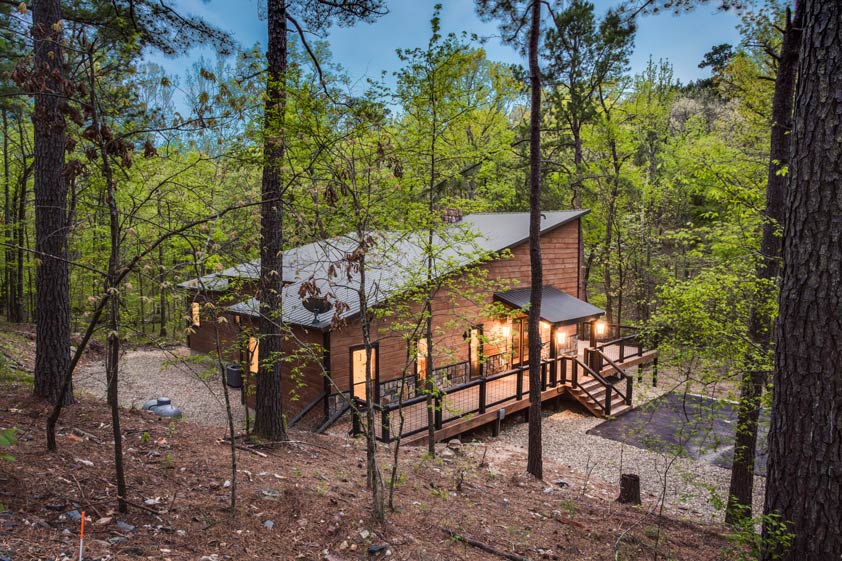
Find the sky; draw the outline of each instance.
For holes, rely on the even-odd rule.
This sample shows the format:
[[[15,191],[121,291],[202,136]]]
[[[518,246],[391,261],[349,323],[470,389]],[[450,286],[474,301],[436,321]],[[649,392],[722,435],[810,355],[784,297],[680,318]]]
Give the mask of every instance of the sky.
[[[501,44],[496,22],[482,22],[476,14],[473,0],[386,0],[390,13],[369,24],[358,24],[350,28],[331,27],[327,37],[335,61],[342,65],[353,82],[363,83],[367,77],[376,78],[385,70],[390,76],[400,65],[395,49],[422,47],[429,41],[429,23],[435,3],[442,3],[442,29],[445,33],[465,31],[489,38],[484,46],[490,60],[526,64],[514,49]],[[736,44],[739,40],[736,27],[740,20],[735,14],[718,11],[710,6],[703,6],[690,13],[679,15],[668,13],[644,16],[639,19],[634,52],[630,60],[631,72],[638,73],[644,69],[649,58],[669,60],[673,64],[675,77],[683,83],[708,76],[708,70],[698,68],[699,61],[712,46],[722,43]],[[258,0],[175,0],[174,4],[183,12],[203,17],[210,23],[232,33],[242,45],[250,47],[257,42],[266,45],[266,22],[258,19]],[[195,50],[174,59],[165,59],[153,55],[148,58],[162,64],[169,73],[178,74],[205,52]],[[617,3],[613,0],[593,0],[598,13]]]

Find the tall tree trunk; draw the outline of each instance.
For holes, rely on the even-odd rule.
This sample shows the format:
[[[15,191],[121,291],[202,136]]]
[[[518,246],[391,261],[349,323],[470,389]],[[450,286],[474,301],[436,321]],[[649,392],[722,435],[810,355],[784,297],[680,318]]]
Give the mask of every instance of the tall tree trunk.
[[[538,479],[543,479],[542,434],[541,391],[541,352],[540,319],[543,283],[542,261],[540,244],[541,222],[541,137],[540,133],[541,121],[541,80],[538,56],[540,33],[541,2],[532,2],[528,52],[530,79],[530,206],[529,247],[531,274],[530,308],[528,313],[529,363],[529,414],[527,471]]]
[[[774,558],[779,551],[764,551],[763,560],[814,561],[842,558],[842,365],[842,279],[842,221],[840,215],[842,139],[842,4],[837,0],[805,0],[803,8],[803,26],[789,176],[784,219],[783,264],[779,318],[777,323],[769,463],[764,513],[781,515],[795,534],[791,549]],[[763,535],[773,536],[767,522]]]
[[[728,502],[725,522],[734,523],[751,516],[759,415],[762,392],[767,382],[766,370],[757,367],[757,356],[762,362],[772,350],[772,318],[764,312],[766,302],[772,295],[772,283],[777,281],[780,273],[781,241],[779,231],[783,218],[787,176],[779,171],[789,166],[790,138],[795,87],[801,38],[801,4],[797,2],[794,19],[787,11],[787,22],[780,51],[772,109],[771,141],[766,194],[766,220],[763,227],[761,243],[761,258],[756,273],[760,281],[771,281],[758,297],[759,303],[751,307],[749,335],[756,348],[746,359],[742,381]]]
[[[268,68],[264,123],[264,162],[261,193],[262,199],[261,212],[260,323],[259,360],[260,370],[257,376],[256,397],[255,434],[269,440],[287,440],[283,409],[282,366],[282,319],[283,207],[283,189],[281,171],[285,149],[284,126],[286,103],[287,44],[286,0],[276,0],[267,2],[268,20]]]
[[[70,306],[68,282],[66,213],[67,183],[63,175],[66,125],[61,109],[64,73],[61,43],[61,10],[59,0],[37,0],[32,4],[35,71],[44,84],[35,95],[33,122],[34,128],[36,249],[38,261],[36,276],[36,341],[35,394],[54,403],[60,394],[63,377],[70,360]],[[73,401],[72,390],[64,396],[69,404]]]
[[[164,245],[163,243],[158,246],[159,288],[159,296],[160,320],[159,337],[163,338],[167,336],[167,301],[165,289],[166,273],[166,269],[164,263]],[[157,207],[158,216],[162,216],[161,201],[159,196]]]
[[[6,313],[7,319],[11,308],[12,296],[12,265],[14,257],[14,251],[12,247],[12,236],[13,220],[11,192],[11,183],[9,165],[9,131],[7,110],[2,107],[3,141],[4,192],[4,203],[3,241],[7,244],[4,251],[4,263],[2,293],[2,302],[0,306]]]
[[[16,192],[17,215],[15,221],[15,244],[17,249],[15,259],[15,269],[13,273],[13,296],[9,310],[9,321],[13,323],[21,323],[25,321],[24,306],[24,278],[25,256],[24,250],[27,201],[27,189],[28,181],[32,168],[27,162],[24,140],[23,136],[24,130],[22,118],[18,116],[18,127],[20,139],[22,168]]]

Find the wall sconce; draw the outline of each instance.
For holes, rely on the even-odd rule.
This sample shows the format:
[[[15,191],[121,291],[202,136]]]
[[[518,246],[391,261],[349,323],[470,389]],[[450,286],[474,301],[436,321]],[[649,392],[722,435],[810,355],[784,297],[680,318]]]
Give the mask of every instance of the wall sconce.
[[[559,331],[556,335],[556,340],[558,345],[561,346],[565,345],[565,344],[567,340],[567,335],[565,332]]]
[[[605,335],[606,329],[606,323],[603,321],[597,321],[594,325],[595,331],[596,336],[601,336]]]
[[[510,336],[511,330],[510,326],[508,325],[503,325],[501,329],[502,335],[504,338],[508,338]]]

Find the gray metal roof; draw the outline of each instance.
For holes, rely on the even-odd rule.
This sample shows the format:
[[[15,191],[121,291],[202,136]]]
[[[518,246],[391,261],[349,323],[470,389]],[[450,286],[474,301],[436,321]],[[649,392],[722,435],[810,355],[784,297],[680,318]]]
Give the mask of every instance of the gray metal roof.
[[[593,305],[568,294],[547,284],[542,291],[541,311],[540,318],[552,324],[564,324],[575,323],[584,319],[595,318],[603,314],[603,310]],[[496,299],[517,309],[528,310],[530,302],[531,292],[531,287],[522,287],[494,294]]]
[[[283,290],[283,320],[287,323],[322,329],[327,328],[334,319],[335,307],[317,317],[304,307],[300,293],[301,285],[312,278],[322,295],[332,302],[341,302],[349,307],[340,313],[343,320],[359,314],[360,273],[349,267],[345,256],[357,247],[357,240],[349,234],[292,248],[284,252],[282,277],[286,285]],[[529,213],[478,213],[467,215],[434,239],[433,277],[437,278],[527,241],[529,226]],[[424,282],[426,274],[426,260],[424,252],[426,233],[383,232],[374,234],[375,245],[366,255],[366,273],[365,292],[369,306],[376,306],[390,297]],[[586,214],[587,210],[542,212],[542,233],[548,232]],[[219,273],[220,277],[259,279],[259,260],[231,267]],[[243,315],[259,316],[259,302],[253,298],[227,308],[232,312]]]

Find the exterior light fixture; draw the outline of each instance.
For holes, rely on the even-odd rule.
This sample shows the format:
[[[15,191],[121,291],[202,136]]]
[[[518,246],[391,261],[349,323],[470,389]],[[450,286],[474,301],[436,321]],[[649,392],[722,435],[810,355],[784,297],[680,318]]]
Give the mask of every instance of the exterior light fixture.
[[[562,331],[558,331],[556,335],[556,339],[558,346],[562,346],[566,343],[567,339],[567,334]]]
[[[601,336],[605,335],[606,331],[606,323],[603,321],[597,321],[594,325],[596,335]]]
[[[501,329],[502,334],[504,338],[508,338],[510,336],[511,330],[510,326],[508,325],[503,325]]]

